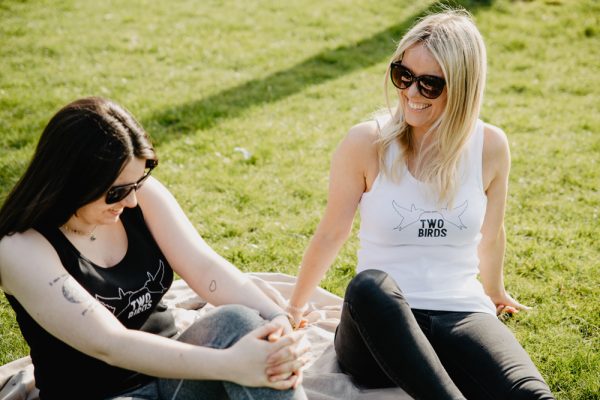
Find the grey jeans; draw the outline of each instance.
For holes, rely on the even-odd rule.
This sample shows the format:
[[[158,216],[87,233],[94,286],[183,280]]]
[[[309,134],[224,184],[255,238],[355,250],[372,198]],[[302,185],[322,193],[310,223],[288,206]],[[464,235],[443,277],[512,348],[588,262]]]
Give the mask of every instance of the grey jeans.
[[[224,399],[239,400],[299,400],[306,399],[306,395],[301,387],[295,390],[286,390],[282,391],[261,387],[245,387],[231,382],[221,381],[191,380],[157,379],[148,384],[107,400],[220,400]],[[178,340],[188,343],[214,348],[228,348],[236,342],[247,333],[265,323],[255,310],[239,305],[218,306],[182,333]]]

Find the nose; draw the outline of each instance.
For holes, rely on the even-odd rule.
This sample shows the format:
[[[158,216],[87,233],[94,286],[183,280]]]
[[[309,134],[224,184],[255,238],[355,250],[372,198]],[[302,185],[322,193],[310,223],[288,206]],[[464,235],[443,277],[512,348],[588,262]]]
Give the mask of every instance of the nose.
[[[125,207],[132,208],[136,207],[138,203],[136,194],[136,190],[132,190],[120,203]]]
[[[414,98],[418,96],[420,96],[420,92],[418,90],[418,82],[414,82],[406,89],[404,89],[405,93],[405,95],[409,98]]]

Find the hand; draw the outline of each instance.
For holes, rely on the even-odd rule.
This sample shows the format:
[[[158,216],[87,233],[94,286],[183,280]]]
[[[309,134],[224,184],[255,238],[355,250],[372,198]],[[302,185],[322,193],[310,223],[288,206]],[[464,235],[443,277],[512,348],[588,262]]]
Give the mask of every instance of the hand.
[[[304,332],[295,331],[288,335],[278,340],[281,341],[289,341],[290,345],[285,347],[270,355],[267,361],[270,364],[266,371],[270,381],[275,381],[287,379],[295,375],[297,378],[293,388],[296,388],[302,381],[303,376],[302,372],[302,368],[307,362],[306,354],[310,348],[309,342],[305,339]]]
[[[309,322],[305,319],[295,320],[293,325],[287,316],[282,314],[272,319],[271,322],[277,323],[281,328],[281,329],[269,335],[268,340],[271,341],[275,341],[281,337],[290,334],[295,330],[301,329],[306,327]],[[289,315],[294,318],[291,314]]]
[[[287,316],[282,314],[272,319],[271,322],[276,324],[280,328],[269,335],[268,340],[271,342],[273,342],[284,336],[291,334],[294,330]]]
[[[285,309],[292,317],[294,320],[296,325],[296,329],[300,329],[305,328],[308,324],[308,323],[307,319],[303,318],[303,316],[306,306],[304,307],[295,307],[288,304]]]
[[[299,383],[300,375],[292,373],[297,369],[297,363],[290,362],[292,355],[301,353],[295,350],[294,344],[298,341],[299,337],[290,335],[273,342],[266,340],[268,336],[281,328],[277,323],[267,323],[244,336],[230,348],[223,350],[227,358],[227,369],[224,374],[224,379],[244,386],[255,387],[268,387],[280,390],[284,390],[296,387]],[[275,368],[275,375],[282,375],[287,372],[287,377],[271,376],[266,372],[270,368]]]
[[[496,307],[496,312],[499,317],[503,313],[510,315],[517,313],[521,310],[530,310],[531,308],[522,304],[517,301],[509,294],[504,289],[501,294],[497,296],[490,296]]]

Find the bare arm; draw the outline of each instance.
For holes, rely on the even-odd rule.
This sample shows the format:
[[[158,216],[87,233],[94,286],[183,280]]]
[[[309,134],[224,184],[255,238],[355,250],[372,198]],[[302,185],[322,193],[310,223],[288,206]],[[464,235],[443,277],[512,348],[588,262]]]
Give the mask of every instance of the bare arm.
[[[504,217],[508,185],[508,180],[510,168],[510,153],[507,138],[502,130],[486,124],[483,157],[483,173],[484,187],[487,198],[487,207],[481,231],[482,237],[478,250],[480,261],[480,276],[485,291],[495,304],[499,313],[503,310],[510,311],[527,308],[516,301],[507,293],[504,286],[503,269],[506,242],[504,226]]]
[[[39,233],[32,230],[4,238],[0,241],[0,273],[2,277],[2,289],[16,298],[38,324],[55,337],[82,352],[116,366],[159,377],[172,378],[228,380],[252,386],[268,386],[278,388],[288,388],[291,382],[268,382],[266,372],[268,356],[285,346],[291,339],[285,338],[275,343],[270,343],[258,337],[265,336],[278,327],[272,325],[266,326],[243,338],[240,344],[225,350],[219,350],[187,344],[155,335],[125,328],[107,309],[100,304],[67,273],[54,249]]]
[[[367,189],[367,178],[369,174],[369,168],[377,165],[377,156],[375,142],[377,136],[375,122],[359,124],[352,129],[338,147],[332,158],[330,176],[328,200],[325,212],[304,254],[299,272],[298,279],[290,299],[291,311],[296,320],[300,320],[300,313],[299,309],[303,307],[336,257],[340,249],[350,234],[355,213],[362,195]]]
[[[190,287],[202,297],[213,304],[217,305],[233,303],[245,305],[259,311],[263,317],[267,318],[283,310],[264,294],[247,276],[218,254],[204,241],[184,213],[175,199],[161,183],[151,177],[138,195],[139,203],[144,213],[144,217],[156,241],[168,260],[174,271],[186,281]]]

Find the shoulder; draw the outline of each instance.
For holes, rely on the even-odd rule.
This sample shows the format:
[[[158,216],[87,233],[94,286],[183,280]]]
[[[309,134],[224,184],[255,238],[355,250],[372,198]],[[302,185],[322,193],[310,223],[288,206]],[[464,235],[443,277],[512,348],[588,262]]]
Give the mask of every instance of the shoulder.
[[[0,241],[0,260],[7,256],[24,251],[31,251],[39,247],[46,248],[51,248],[50,244],[47,241],[40,233],[33,229],[29,229],[22,233],[15,233],[11,235],[4,236]]]
[[[138,192],[137,197],[138,201],[144,220],[153,234],[165,224],[172,224],[175,218],[184,215],[174,195],[170,192],[168,188],[157,179],[151,176],[144,185]]]
[[[172,197],[172,195],[168,189],[157,179],[151,176],[147,180],[143,187],[137,192],[138,199],[140,212],[144,212],[148,210],[143,206],[147,203],[162,203],[166,201]]]
[[[510,169],[510,156],[509,143],[505,132],[501,129],[493,125],[485,123],[484,127],[483,160],[483,174],[484,186],[487,190],[491,182],[499,178],[499,181],[505,182],[508,177]]]
[[[344,139],[358,145],[374,145],[379,138],[379,126],[375,120],[369,120],[371,121],[366,121],[353,126],[348,132]]]
[[[491,124],[485,123],[484,126],[484,140],[483,149],[484,157],[493,159],[500,158],[505,158],[509,157],[509,143],[505,132],[500,128]]]
[[[334,153],[332,163],[342,165],[344,169],[349,168],[357,172],[361,171],[361,174],[368,170],[373,162],[377,160],[377,141],[379,138],[379,129],[376,121],[366,121],[353,126],[342,140]]]
[[[24,265],[38,265],[40,261],[46,261],[56,260],[58,256],[51,245],[40,233],[33,229],[30,229],[22,233],[17,233],[5,236],[0,241],[0,285],[4,291],[10,293],[6,286],[4,277],[25,271]]]
[[[379,128],[377,122],[373,120],[357,124],[351,128],[341,142],[338,150],[342,151],[352,156],[366,156],[372,153],[376,154],[377,148],[377,141],[379,138]]]

